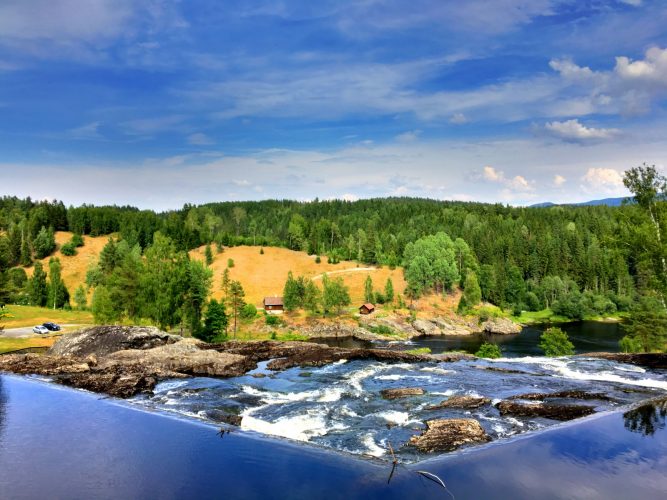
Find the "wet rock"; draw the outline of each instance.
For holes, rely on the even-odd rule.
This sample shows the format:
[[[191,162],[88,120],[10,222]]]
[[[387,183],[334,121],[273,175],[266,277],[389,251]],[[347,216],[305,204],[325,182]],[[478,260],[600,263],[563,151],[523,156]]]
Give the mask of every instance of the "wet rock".
[[[522,417],[540,417],[563,421],[571,420],[590,415],[595,413],[595,407],[584,405],[567,405],[553,404],[537,403],[525,404],[507,400],[501,402],[496,405],[501,415],[510,415]]]
[[[412,388],[399,388],[385,389],[380,391],[381,395],[385,399],[391,400],[406,397],[422,395],[425,393],[424,389],[416,387]]]
[[[520,370],[503,368],[499,367],[491,366],[478,366],[480,365],[474,367],[483,370],[491,371],[500,373],[511,374],[521,374],[535,376],[541,376],[544,374],[532,373]]]
[[[464,360],[469,360],[478,359],[474,355],[466,353],[460,352],[445,352],[443,353],[431,355],[434,360],[441,362],[454,362]]]
[[[424,452],[446,451],[450,451],[466,444],[487,442],[490,439],[477,420],[473,419],[435,419],[426,422],[427,429],[420,436],[411,436],[409,444]]]
[[[513,322],[507,318],[493,318],[484,322],[481,326],[483,330],[488,333],[505,335],[512,334],[516,334],[521,332],[522,328],[521,326]]]
[[[569,399],[592,400],[609,401],[613,399],[603,393],[594,393],[578,390],[564,390],[551,393],[529,393],[512,396],[507,399],[512,400],[537,400],[542,401],[546,399]]]
[[[471,409],[478,408],[491,402],[491,398],[463,395],[465,396],[453,396],[435,405],[425,408],[428,410],[432,410],[448,408],[463,409]]]
[[[0,371],[4,371],[19,374],[38,374],[48,376],[58,375],[64,373],[81,373],[90,371],[91,367],[85,360],[77,358],[68,358],[64,359],[58,356],[31,354],[14,354],[8,355],[0,356]]]
[[[667,369],[667,353],[585,353],[577,356],[584,357],[589,357],[605,359],[623,363],[631,364],[650,369]]]
[[[114,368],[109,368],[104,370],[92,372],[72,373],[61,375],[57,380],[62,384],[99,393],[105,393],[115,397],[123,398],[127,398],[143,392],[151,392],[158,381],[158,377],[154,374],[147,371],[138,371],[128,372],[122,369]]]
[[[412,327],[420,333],[424,335],[430,336],[441,335],[441,330],[432,322],[424,320],[418,319],[412,322]]]
[[[93,354],[99,357],[105,356],[114,352],[129,349],[145,350],[180,341],[181,337],[168,334],[155,327],[115,326],[95,326],[82,329],[78,332],[61,336],[48,351],[49,355],[83,357]]]

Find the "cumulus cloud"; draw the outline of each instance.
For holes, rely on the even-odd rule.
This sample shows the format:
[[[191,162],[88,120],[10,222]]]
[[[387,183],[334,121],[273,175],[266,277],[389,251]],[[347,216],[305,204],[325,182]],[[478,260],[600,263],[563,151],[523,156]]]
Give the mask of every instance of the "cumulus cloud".
[[[589,168],[582,179],[591,188],[598,190],[603,189],[608,192],[610,191],[614,192],[619,191],[623,188],[623,178],[619,171],[611,168]]]
[[[576,119],[559,122],[557,121],[550,122],[545,124],[544,128],[549,134],[567,141],[580,142],[609,140],[617,137],[621,132],[617,129],[608,128],[610,129],[587,127],[582,124]]]
[[[459,112],[454,114],[450,117],[449,122],[453,124],[464,124],[468,122],[468,120],[464,114]]]
[[[566,178],[561,175],[557,174],[553,177],[553,183],[556,187],[560,187],[566,182]]]
[[[517,175],[507,179],[504,173],[490,166],[485,166],[482,171],[482,178],[488,182],[502,184],[506,189],[506,194],[510,193],[513,191],[527,192],[533,190],[533,183],[529,181],[522,175]]]
[[[416,141],[421,134],[421,130],[412,130],[414,131],[409,131],[398,135],[397,137],[396,135],[396,140],[400,142],[412,142]]]
[[[504,176],[503,172],[498,172],[494,167],[488,166],[483,167],[483,178],[489,181],[494,182],[499,182],[504,180]]]

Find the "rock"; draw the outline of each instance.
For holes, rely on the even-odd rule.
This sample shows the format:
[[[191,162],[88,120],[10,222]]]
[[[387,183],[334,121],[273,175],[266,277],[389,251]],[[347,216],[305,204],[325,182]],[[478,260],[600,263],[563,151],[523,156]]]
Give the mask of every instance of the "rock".
[[[434,360],[441,362],[454,362],[464,360],[471,360],[478,359],[474,355],[466,353],[453,351],[455,352],[447,352],[436,354],[431,355]]]
[[[317,322],[305,328],[300,329],[300,333],[307,335],[310,339],[345,338],[355,338],[359,340],[383,340],[387,338],[354,325],[347,324],[342,322],[334,323],[325,323]]]
[[[516,334],[521,332],[522,328],[521,326],[513,322],[509,319],[500,317],[502,318],[493,318],[486,321],[481,325],[483,331],[493,334],[500,334],[505,335],[512,334]]]
[[[64,373],[81,373],[90,371],[90,367],[84,360],[76,358],[68,358],[64,359],[58,356],[29,354],[12,354],[0,356],[0,371],[4,371],[19,374],[37,374],[49,376],[58,375]]]
[[[432,410],[448,408],[465,409],[472,409],[480,407],[491,402],[491,398],[472,396],[453,396],[437,404],[426,408],[428,410]]]
[[[447,451],[451,451],[465,444],[485,442],[491,440],[476,419],[437,419],[435,420],[430,420],[426,422],[427,429],[420,436],[411,436],[409,444],[424,452]]]
[[[385,399],[391,400],[405,397],[422,395],[426,392],[421,388],[395,388],[391,389],[385,389],[380,391],[381,395]]]
[[[650,369],[667,369],[667,353],[603,353],[589,353],[577,355],[581,357],[590,357],[611,360],[621,363],[631,364]]]
[[[362,316],[358,319],[361,325],[367,328],[385,327],[395,334],[398,334],[405,338],[409,339],[422,335],[409,322],[407,318],[399,317],[401,316],[389,317]],[[381,335],[380,337],[385,340],[387,339],[387,335]]]
[[[115,397],[124,398],[131,397],[142,392],[150,392],[154,388],[158,381],[158,377],[150,372],[137,371],[129,372],[120,367],[114,367],[101,371],[83,373],[71,373],[60,376],[57,380],[62,384],[99,393],[105,393]]]
[[[412,327],[420,333],[424,335],[430,336],[441,335],[441,330],[433,323],[429,321],[417,319],[412,323]]]
[[[527,417],[542,417],[561,421],[565,421],[583,417],[595,413],[595,407],[584,405],[567,405],[539,403],[525,404],[507,400],[501,402],[496,405],[501,415],[509,414],[514,416]]]
[[[438,317],[429,320],[440,329],[440,335],[463,336],[470,335],[479,330],[479,328],[472,328],[467,324]]]
[[[512,400],[537,400],[542,401],[546,399],[570,399],[593,400],[597,400],[608,401],[612,399],[609,396],[603,393],[593,393],[577,390],[564,390],[552,393],[529,393],[512,396],[507,399]]]
[[[168,334],[155,327],[115,326],[96,326],[82,329],[78,332],[61,336],[48,351],[49,355],[84,357],[93,354],[98,357],[105,356],[114,352],[129,349],[139,349],[144,350],[180,341],[181,337]]]

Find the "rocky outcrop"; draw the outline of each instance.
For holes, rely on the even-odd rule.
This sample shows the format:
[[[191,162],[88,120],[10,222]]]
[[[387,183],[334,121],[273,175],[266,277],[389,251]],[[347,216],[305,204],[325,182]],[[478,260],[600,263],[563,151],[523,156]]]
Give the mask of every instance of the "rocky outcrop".
[[[509,319],[500,317],[502,318],[493,318],[486,321],[482,323],[481,327],[483,331],[488,333],[505,335],[512,334],[516,334],[521,332],[522,327]]]
[[[621,363],[631,364],[650,369],[667,369],[667,353],[601,353],[589,353],[578,355],[581,357],[591,357],[612,360]]]
[[[414,436],[410,438],[409,444],[424,452],[446,451],[450,451],[466,444],[487,442],[490,439],[478,421],[474,419],[435,419],[426,422],[427,429],[420,436]]]
[[[311,339],[351,338],[370,341],[375,340],[386,340],[386,337],[374,333],[361,327],[344,323],[319,323],[319,322],[300,329],[299,332],[306,335]]]
[[[565,405],[555,404],[537,403],[525,404],[507,400],[501,402],[496,405],[501,415],[508,415],[523,417],[539,417],[548,418],[554,420],[565,421],[580,418],[595,413],[595,407],[584,405]]]
[[[395,388],[385,389],[380,391],[381,396],[385,399],[390,400],[407,397],[423,395],[425,393],[424,389],[416,387],[411,388]]]
[[[475,409],[490,403],[491,399],[489,398],[465,395],[460,396],[453,396],[435,405],[425,408],[428,410],[433,410],[449,408],[458,409]]]
[[[395,334],[399,334],[402,338],[410,339],[414,337],[423,335],[411,325],[408,318],[400,316],[390,316],[386,317],[370,316],[361,316],[359,320],[361,326],[367,329],[370,328],[381,328],[383,327]],[[388,336],[382,336],[386,340]]]
[[[412,322],[412,327],[423,335],[431,336],[436,335],[441,335],[442,333],[440,329],[436,324],[430,321],[418,319]]]
[[[120,350],[134,349],[145,350],[179,341],[181,337],[168,334],[155,327],[115,326],[96,326],[82,329],[78,332],[61,336],[48,352],[50,355],[84,357],[94,353],[99,358]]]
[[[507,399],[512,400],[543,401],[546,399],[569,399],[592,400],[608,401],[612,399],[607,395],[603,393],[594,393],[578,390],[565,390],[551,393],[529,393],[512,396]]]

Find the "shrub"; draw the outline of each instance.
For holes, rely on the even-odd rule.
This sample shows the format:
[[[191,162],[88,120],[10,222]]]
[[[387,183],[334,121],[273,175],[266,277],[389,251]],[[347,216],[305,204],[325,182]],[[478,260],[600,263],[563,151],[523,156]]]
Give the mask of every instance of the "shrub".
[[[539,347],[543,350],[546,356],[552,357],[574,355],[574,345],[570,342],[566,332],[557,327],[552,327],[548,329],[541,335]]]
[[[483,343],[475,354],[476,357],[483,358],[494,359],[502,357],[501,349],[496,345],[488,342]]]
[[[321,259],[319,255],[317,255],[315,259],[315,263],[317,264],[321,263]]]
[[[622,352],[627,353],[637,353],[643,351],[641,341],[626,335],[619,342],[619,347]]]
[[[481,306],[477,311],[478,316],[480,322],[484,322],[490,319],[496,318],[502,316],[501,311],[497,307],[491,306]]]
[[[235,265],[234,260],[230,258],[229,258],[227,262],[227,267],[229,268],[233,268]]]
[[[379,325],[375,326],[372,326],[368,327],[368,330],[376,334],[383,335],[394,335],[395,333],[391,328],[385,325]]]
[[[265,321],[266,325],[271,326],[276,326],[282,323],[279,317],[274,315],[269,314],[265,316]]]
[[[72,237],[70,243],[71,243],[76,247],[82,247],[84,246],[84,242],[83,237],[79,234],[75,233]]]
[[[264,253],[264,248],[262,248],[264,247],[260,248],[260,255],[264,255],[265,251]]]
[[[76,255],[77,251],[76,252],[76,247],[71,241],[62,245],[61,249],[60,249],[62,254],[66,256],[72,256]]]
[[[249,303],[244,305],[242,309],[240,314],[243,319],[251,319],[256,317],[257,313],[257,309],[255,305],[253,304]]]
[[[407,353],[416,355],[429,354],[431,353],[431,349],[428,347],[422,347],[420,348],[416,348],[405,351]]]

